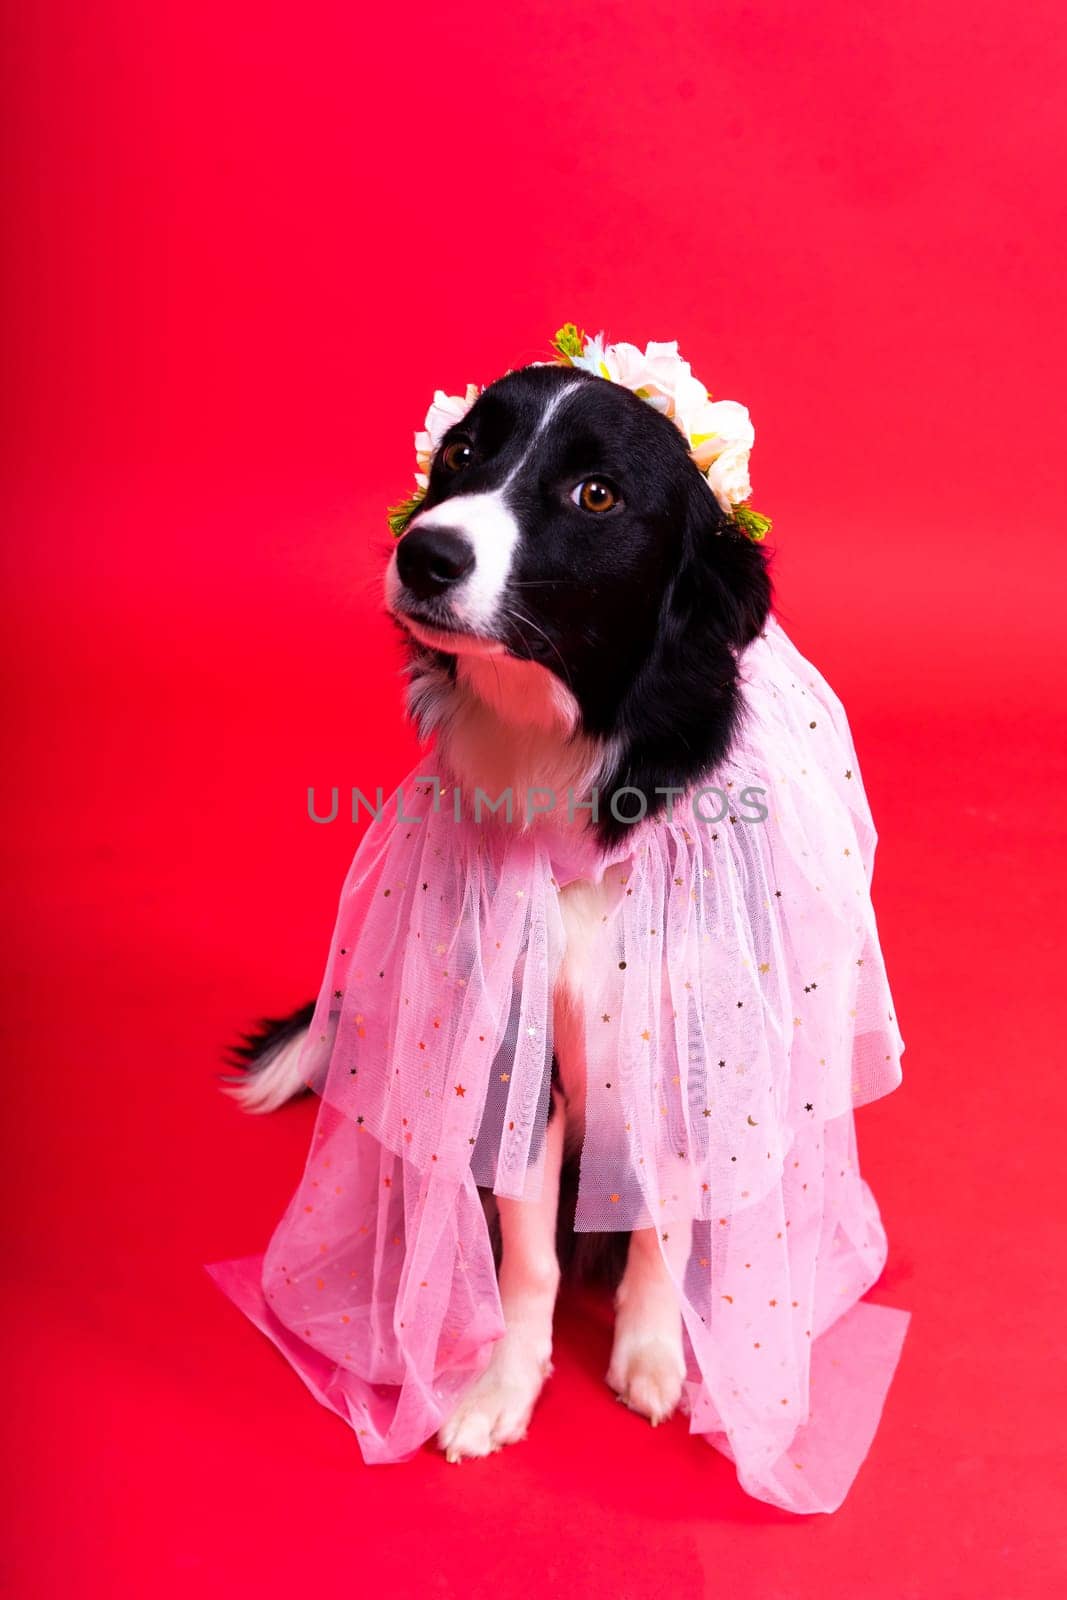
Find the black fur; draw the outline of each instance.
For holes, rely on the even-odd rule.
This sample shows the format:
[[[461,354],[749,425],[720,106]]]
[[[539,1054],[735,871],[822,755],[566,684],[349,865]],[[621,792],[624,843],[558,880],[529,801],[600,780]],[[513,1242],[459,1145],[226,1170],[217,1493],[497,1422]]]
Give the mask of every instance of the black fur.
[[[310,1001],[286,1017],[280,1019],[262,1018],[253,1030],[241,1036],[240,1041],[227,1049],[227,1061],[243,1076],[256,1074],[265,1069],[274,1058],[278,1051],[310,1026],[315,1008],[315,1001]]]
[[[714,770],[728,752],[741,713],[736,654],[761,632],[770,608],[771,587],[764,553],[724,515],[674,423],[619,385],[571,369],[544,366],[521,369],[492,384],[448,434],[434,460],[423,510],[441,505],[454,495],[492,491],[508,480],[507,499],[521,530],[494,633],[514,656],[535,660],[561,678],[580,705],[581,730],[617,753],[600,785],[599,838],[612,844],[627,831],[606,803],[612,791],[635,787],[648,799],[650,817],[662,812],[669,800],[656,789],[688,790]],[[455,629],[448,591],[435,595],[406,595],[401,609],[430,628]],[[591,477],[609,483],[619,496],[615,508],[591,514],[571,501],[573,487]],[[455,658],[412,642],[417,663],[454,672]],[[467,444],[470,460],[457,471],[444,461],[448,445]],[[560,391],[566,391],[540,435],[537,426]],[[639,803],[627,796],[617,808]]]

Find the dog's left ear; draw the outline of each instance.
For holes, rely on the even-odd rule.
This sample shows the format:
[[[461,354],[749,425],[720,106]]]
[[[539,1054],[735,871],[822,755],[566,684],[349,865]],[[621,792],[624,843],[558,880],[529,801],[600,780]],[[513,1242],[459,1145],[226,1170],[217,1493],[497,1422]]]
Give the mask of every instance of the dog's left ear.
[[[722,510],[704,479],[695,472],[689,486],[689,502],[686,522],[684,562],[698,591],[703,591],[711,623],[727,644],[740,649],[747,645],[763,631],[771,606],[772,591],[767,558],[761,545],[746,536]]]

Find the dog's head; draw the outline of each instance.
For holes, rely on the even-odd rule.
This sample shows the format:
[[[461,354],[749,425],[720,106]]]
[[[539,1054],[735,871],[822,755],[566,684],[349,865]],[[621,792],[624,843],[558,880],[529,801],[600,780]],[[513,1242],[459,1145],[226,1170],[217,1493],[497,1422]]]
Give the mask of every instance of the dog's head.
[[[467,657],[510,657],[538,664],[555,676],[573,707],[572,727],[611,751],[605,785],[637,787],[652,800],[656,787],[687,788],[725,756],[740,712],[735,655],[762,630],[771,602],[764,554],[725,517],[675,425],[625,388],[580,371],[550,365],[522,368],[491,385],[444,438],[434,456],[425,498],[398,544],[387,574],[387,604],[421,652],[452,674]],[[600,827],[605,839],[620,830],[610,819]]]

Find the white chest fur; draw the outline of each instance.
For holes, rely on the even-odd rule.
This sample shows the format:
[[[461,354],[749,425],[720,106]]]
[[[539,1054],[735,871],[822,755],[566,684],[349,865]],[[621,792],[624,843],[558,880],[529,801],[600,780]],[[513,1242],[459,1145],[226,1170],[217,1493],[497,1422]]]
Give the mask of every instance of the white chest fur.
[[[576,797],[586,795],[611,756],[609,748],[578,733],[579,707],[561,680],[536,663],[508,658],[460,657],[454,679],[421,670],[413,680],[413,705],[425,732],[435,729],[453,771],[464,787],[478,787],[495,795],[510,787],[514,793],[519,826],[527,790],[550,788],[563,808],[570,789]],[[559,893],[565,945],[554,996],[554,1034],[557,1062],[566,1097],[568,1141],[579,1143],[584,1129],[585,1081],[584,1016],[582,998],[609,905],[605,885],[577,879]]]

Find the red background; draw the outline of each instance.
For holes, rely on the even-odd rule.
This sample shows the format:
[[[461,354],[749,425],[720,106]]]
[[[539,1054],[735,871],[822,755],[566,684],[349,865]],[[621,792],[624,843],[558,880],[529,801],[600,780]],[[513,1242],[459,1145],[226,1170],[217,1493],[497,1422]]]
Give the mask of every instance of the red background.
[[[257,7],[41,1],[10,16],[6,76],[8,217],[4,509],[10,784],[0,844],[17,895],[5,921],[6,1366],[10,1594],[29,1595],[482,1595],[1031,1596],[1066,1574],[1053,1494],[1062,1459],[1061,1161],[1061,969],[1064,556],[1054,497],[1061,460],[1063,7],[947,3],[513,4]],[[904,1089],[861,1115],[861,1152],[891,1233],[891,1264],[872,1297],[915,1314],[881,1430],[847,1504],[835,1517],[800,1521],[744,1498],[729,1466],[674,1422],[655,1433],[608,1399],[606,1309],[563,1301],[556,1373],[525,1445],[456,1471],[429,1452],[402,1469],[363,1469],[352,1439],[209,1284],[202,1262],[261,1248],[299,1174],[312,1108],[244,1120],[214,1087],[219,1045],[250,1017],[314,992],[353,831],[306,821],[306,785],[390,783],[410,761],[391,634],[377,611],[386,504],[409,489],[412,436],[430,396],[538,356],[569,317],[631,341],[675,337],[717,395],[746,400],[757,422],[756,503],[775,515],[779,598],[786,624],[847,700],[882,838],[875,894],[908,1048]]]

